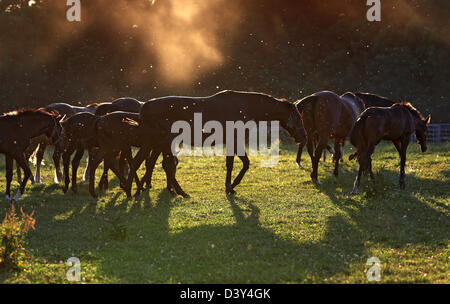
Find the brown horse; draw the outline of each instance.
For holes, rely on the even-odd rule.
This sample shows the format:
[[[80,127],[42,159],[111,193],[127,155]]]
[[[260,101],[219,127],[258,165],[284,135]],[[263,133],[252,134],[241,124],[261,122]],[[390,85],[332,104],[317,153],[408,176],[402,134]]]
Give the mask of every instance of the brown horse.
[[[91,152],[91,150],[95,148],[95,123],[97,118],[93,113],[82,112],[76,114],[61,122],[62,128],[62,136],[64,145],[62,157],[63,161],[65,184],[63,190],[66,194],[70,182],[69,171],[69,164],[71,156],[74,152],[76,152],[72,162],[72,191],[77,194],[77,170],[85,149]]]
[[[30,144],[30,139],[43,135],[50,139],[51,143],[61,145],[60,134],[61,136],[61,126],[59,120],[63,117],[40,110],[25,109],[4,114],[0,118],[0,128],[2,131],[0,134],[0,153],[5,153],[7,186],[6,189],[6,199],[11,201],[10,188],[13,172],[13,159],[24,171],[24,178],[21,183],[19,190],[14,199],[16,202],[24,192],[27,181],[31,175],[31,171],[24,153],[26,149]]]
[[[95,113],[96,116],[103,116],[113,112],[122,112],[135,113],[139,113],[141,108],[144,103],[134,98],[128,97],[124,97],[116,99],[112,102],[106,102],[99,105],[96,110]],[[106,189],[108,184],[108,171],[107,169],[103,171],[102,179],[100,185],[103,185],[103,188]],[[125,160],[125,153],[119,153],[119,163],[123,166],[128,164]]]
[[[406,161],[406,153],[411,135],[414,131],[423,153],[427,150],[426,141],[426,136],[427,126],[431,119],[431,115],[424,119],[420,112],[409,103],[397,103],[390,107],[372,107],[365,110],[358,119],[351,133],[351,142],[357,149],[356,155],[359,163],[359,170],[354,183],[353,194],[357,194],[362,173],[369,171],[371,179],[373,179],[371,156],[376,145],[382,140],[391,140],[396,148],[400,156],[400,175],[399,182],[401,190],[405,188],[405,173],[404,169]],[[352,155],[350,160],[354,157]]]
[[[107,173],[110,168],[120,180],[120,186],[125,189],[126,181],[124,174],[124,165],[119,159],[119,168],[116,167],[115,161],[118,155],[126,161],[131,161],[132,157],[131,147],[141,147],[141,141],[145,138],[145,134],[141,134],[137,124],[129,123],[129,120],[139,122],[139,114],[126,112],[113,112],[98,118],[95,124],[96,149],[93,154],[91,153],[89,161],[90,165],[90,170],[89,174],[90,178],[89,190],[92,196],[96,199],[95,186],[95,170],[103,159],[104,163],[104,170],[99,185],[100,190],[107,188],[108,184]],[[136,185],[140,185],[139,180],[136,175]]]
[[[140,165],[152,149],[156,156],[155,161],[159,154],[163,153],[163,164],[167,177],[167,187],[169,191],[187,197],[188,195],[182,190],[175,177],[177,161],[171,150],[172,141],[177,135],[171,133],[172,123],[182,121],[188,124],[194,131],[194,113],[201,113],[203,121],[215,121],[224,126],[229,122],[240,121],[244,123],[251,121],[257,122],[264,121],[279,121],[281,126],[297,141],[303,140],[305,136],[299,113],[295,105],[285,100],[278,99],[264,93],[243,92],[226,90],[207,97],[179,97],[173,96],[154,99],[144,103],[140,113],[140,122],[141,133],[146,135],[145,142],[132,162],[127,182],[127,196],[131,197],[131,183]],[[230,136],[234,144],[234,153],[227,150],[226,163],[227,171],[225,183],[227,194],[235,194],[234,188],[239,184],[249,167],[249,160],[247,154],[238,155],[243,164],[243,168],[231,184],[231,175],[235,156],[238,150],[245,146],[245,141],[237,142],[235,131]],[[202,129],[202,136],[206,136]],[[202,140],[196,143],[203,144]],[[224,134],[222,138],[228,138]],[[155,143],[160,140],[160,144]]]
[[[338,176],[338,167],[342,152],[342,147],[346,138],[349,134],[358,116],[365,108],[364,103],[352,93],[346,93],[341,96],[329,91],[322,91],[306,97],[296,103],[300,107],[300,111],[304,127],[307,134],[307,147],[312,163],[312,170],[311,177],[314,183],[319,183],[318,176],[318,165],[322,151],[327,147],[329,138],[334,138],[334,152],[333,159],[335,163],[334,176]]]
[[[45,151],[48,146],[52,145],[50,140],[44,135],[31,139],[30,146],[26,149],[27,160],[32,153],[36,150],[39,144],[39,148],[36,153],[36,171],[34,180],[38,184],[42,182],[41,177],[40,170]],[[71,105],[66,103],[53,103],[40,109],[47,112],[54,113],[58,113],[66,118],[70,117],[77,113],[85,112],[94,113],[98,105],[97,103],[90,104],[84,107],[76,106]],[[52,158],[55,166],[55,182],[59,182],[62,181],[62,175],[60,167],[60,162],[62,151],[55,147]],[[19,166],[17,169],[18,180],[21,176]]]

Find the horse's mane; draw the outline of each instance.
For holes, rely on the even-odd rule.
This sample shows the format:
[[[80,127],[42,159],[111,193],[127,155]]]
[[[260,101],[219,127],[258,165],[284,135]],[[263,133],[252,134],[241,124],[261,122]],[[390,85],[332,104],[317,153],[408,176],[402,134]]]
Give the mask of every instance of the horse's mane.
[[[56,114],[55,113],[51,113],[46,111],[41,108],[36,109],[30,108],[24,108],[20,109],[4,113],[2,116],[11,117],[20,117],[32,115],[37,114],[48,115],[52,116],[56,116]]]
[[[418,118],[422,120],[424,120],[424,117],[422,115],[411,103],[407,102],[398,102],[400,103],[395,103],[397,104],[406,107],[414,117]]]

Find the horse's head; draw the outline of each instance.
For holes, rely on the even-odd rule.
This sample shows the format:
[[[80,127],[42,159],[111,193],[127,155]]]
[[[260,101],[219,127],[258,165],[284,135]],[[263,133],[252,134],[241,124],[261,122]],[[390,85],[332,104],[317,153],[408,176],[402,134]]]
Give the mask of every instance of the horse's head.
[[[305,141],[306,135],[301,118],[301,116],[298,110],[296,104],[288,102],[284,102],[285,106],[288,109],[287,114],[287,120],[281,120],[280,123],[283,128],[287,130],[297,143]]]
[[[425,118],[424,119],[420,118],[416,120],[415,133],[417,140],[421,147],[421,152],[426,152],[427,149],[426,140],[427,127],[431,120],[431,115],[427,115],[429,116]]]

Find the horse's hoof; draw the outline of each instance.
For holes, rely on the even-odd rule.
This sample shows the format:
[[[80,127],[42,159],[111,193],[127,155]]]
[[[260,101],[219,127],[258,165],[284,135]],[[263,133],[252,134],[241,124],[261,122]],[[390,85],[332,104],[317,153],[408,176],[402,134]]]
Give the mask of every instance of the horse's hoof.
[[[228,195],[236,195],[236,191],[232,189],[228,191],[225,193]]]
[[[312,180],[314,184],[319,185],[323,184],[318,180],[312,179],[314,180]]]
[[[186,194],[187,193],[182,193],[181,195],[182,197],[187,199],[190,198],[190,195]]]
[[[358,195],[359,194],[357,189],[353,189],[351,193],[349,194],[352,195]]]
[[[303,168],[302,164],[300,163],[302,162],[298,162],[297,164],[299,168]]]

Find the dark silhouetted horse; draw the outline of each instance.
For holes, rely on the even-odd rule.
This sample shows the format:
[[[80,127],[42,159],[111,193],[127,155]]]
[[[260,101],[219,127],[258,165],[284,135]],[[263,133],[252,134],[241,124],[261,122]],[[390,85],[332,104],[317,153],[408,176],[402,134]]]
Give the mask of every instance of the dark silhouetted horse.
[[[96,108],[98,105],[97,103],[91,104],[84,107],[77,106],[73,106],[69,104],[65,103],[53,103],[41,109],[47,112],[54,112],[58,113],[66,118],[68,118],[77,113],[85,112],[94,113]],[[44,155],[47,146],[52,145],[48,138],[44,135],[40,136],[32,139],[30,145],[27,149],[27,153],[28,159],[32,152],[36,150],[36,149],[39,144],[39,148],[36,154],[36,165],[35,182],[39,184],[41,181],[41,176],[40,171],[41,165]],[[52,156],[55,167],[55,182],[62,182],[62,175],[60,167],[60,161],[62,152],[59,148],[55,148]],[[20,179],[20,170],[18,166],[17,171],[18,179]]]
[[[94,153],[90,150],[95,149],[95,123],[97,118],[98,117],[91,113],[84,112],[78,113],[61,122],[62,128],[62,135],[64,146],[62,155],[64,171],[64,178],[65,184],[63,190],[66,194],[70,182],[69,171],[69,165],[71,156],[75,151],[75,155],[72,160],[72,189],[74,193],[77,193],[77,172],[80,161],[84,154],[84,150],[88,150],[90,153]]]
[[[329,91],[322,91],[306,97],[297,102],[307,136],[307,147],[312,163],[312,170],[311,177],[313,182],[320,183],[318,179],[318,165],[322,151],[327,147],[329,138],[334,138],[334,152],[333,159],[335,163],[334,175],[338,176],[338,167],[342,152],[342,147],[346,138],[349,134],[358,116],[365,108],[364,103],[352,93],[346,93],[341,96]]]
[[[356,155],[354,154],[350,156],[350,160],[357,156],[359,164],[359,170],[356,178],[354,184],[353,194],[357,194],[362,173],[368,171],[372,180],[374,179],[372,171],[371,156],[376,145],[382,140],[391,140],[396,148],[400,156],[400,175],[399,182],[401,190],[405,188],[405,173],[404,169],[406,160],[406,152],[412,133],[415,133],[418,142],[421,146],[422,153],[427,150],[426,141],[426,136],[427,126],[431,119],[430,115],[424,119],[420,112],[409,103],[397,103],[390,107],[372,107],[367,109],[361,114],[354,127],[351,133],[351,142],[357,149]]]
[[[118,169],[115,162],[118,154],[127,162],[132,160],[132,147],[141,147],[143,139],[145,139],[145,134],[140,133],[141,129],[138,128],[138,124],[130,123],[130,121],[139,122],[139,114],[126,112],[113,112],[98,118],[95,125],[96,139],[96,150],[90,157],[89,161],[90,165],[90,182],[89,189],[92,196],[97,197],[95,190],[95,170],[103,159],[104,163],[104,170],[99,185],[99,190],[107,189],[108,185],[107,173],[110,168],[119,179],[121,187],[125,190],[126,180],[123,163],[119,161],[119,167]],[[136,183],[140,188],[139,179],[135,175]]]
[[[257,123],[261,121],[279,121],[281,126],[297,141],[303,140],[305,136],[299,113],[295,105],[285,100],[278,99],[266,94],[259,93],[231,91],[227,90],[208,97],[179,97],[173,96],[153,99],[145,103],[141,109],[139,122],[141,130],[141,134],[145,134],[145,142],[132,162],[127,182],[127,196],[131,197],[131,184],[137,169],[153,148],[155,154],[154,161],[161,152],[163,156],[163,164],[167,177],[167,188],[172,194],[176,193],[185,197],[189,196],[181,188],[175,176],[177,162],[171,148],[173,139],[179,135],[171,133],[172,124],[177,121],[183,121],[189,125],[194,132],[194,113],[201,113],[203,121],[215,121],[221,123],[226,134],[226,121],[232,122],[241,121],[245,123],[252,120]],[[247,154],[238,155],[244,166],[231,184],[231,175],[235,156],[238,150],[245,148],[245,141],[237,143],[235,131],[232,135],[234,146],[234,153],[227,153],[226,160],[227,171],[225,185],[227,194],[235,194],[234,188],[239,184],[249,167],[249,160]],[[222,139],[228,138],[224,133]],[[192,139],[193,145],[197,144]],[[203,137],[207,136],[203,133]]]
[[[31,175],[31,171],[28,164],[28,159],[25,158],[25,151],[30,144],[30,140],[41,135],[45,135],[52,144],[62,145],[61,136],[61,126],[59,120],[63,117],[58,115],[40,110],[23,109],[4,114],[0,118],[0,130],[2,130],[0,134],[0,153],[5,153],[7,186],[6,187],[6,199],[11,201],[10,188],[13,172],[13,159],[24,171],[24,178],[21,183],[19,190],[14,199],[16,202],[24,192],[27,181]]]

